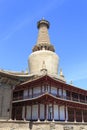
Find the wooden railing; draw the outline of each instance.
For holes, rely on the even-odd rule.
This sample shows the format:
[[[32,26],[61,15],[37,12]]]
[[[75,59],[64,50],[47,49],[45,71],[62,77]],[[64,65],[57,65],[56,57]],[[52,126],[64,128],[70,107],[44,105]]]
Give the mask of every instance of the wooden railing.
[[[70,100],[78,102],[87,103],[87,101],[85,100],[80,99],[72,97],[72,98],[68,96],[61,95],[55,94],[57,93],[47,92],[50,94],[61,99]],[[45,92],[47,91],[36,94],[24,96],[13,97],[13,101],[19,100],[30,99],[40,96],[42,96],[40,95],[47,93]]]

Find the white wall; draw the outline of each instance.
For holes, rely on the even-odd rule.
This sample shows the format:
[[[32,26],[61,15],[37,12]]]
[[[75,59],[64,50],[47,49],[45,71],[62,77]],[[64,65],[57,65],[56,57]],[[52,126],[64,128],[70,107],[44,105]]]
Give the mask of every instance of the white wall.
[[[43,61],[45,61],[47,72],[53,74],[57,74],[58,72],[58,61],[59,59],[57,55],[55,55],[57,54],[51,51],[45,50],[40,50],[32,53],[31,52],[31,56],[30,54],[28,62],[29,64],[29,70],[31,74],[35,74],[41,72]]]
[[[6,84],[1,84],[0,89],[0,118],[4,119],[8,119],[12,117],[10,117],[11,107],[11,102],[12,98],[11,95],[12,97],[11,90],[11,86],[10,86]],[[10,111],[8,111],[9,108]]]
[[[66,106],[66,118],[68,121],[68,108]]]
[[[61,120],[65,120],[65,112],[64,107],[66,106],[60,106],[59,108],[57,104],[55,104],[54,107],[54,120]],[[34,120],[38,120],[38,105],[32,105],[32,119]],[[44,110],[45,112],[44,108],[44,104],[40,104],[40,119],[44,120],[42,119],[46,118],[44,116]],[[26,113],[26,119],[29,120],[31,119],[31,106],[27,106],[27,107],[26,111],[27,109]],[[25,117],[25,106],[23,106],[22,113],[22,119],[24,119]],[[48,111],[49,106],[52,106],[52,104],[48,104],[50,105],[47,105],[47,119],[49,119],[49,109]],[[66,117],[68,121],[68,113],[66,108]],[[60,114],[59,116],[59,112],[60,110]],[[60,119],[59,118],[60,116]]]
[[[28,90],[24,90],[23,95],[24,98],[28,97]]]
[[[29,120],[31,119],[31,106],[27,106],[26,119]]]
[[[40,104],[40,119],[44,119],[44,104]]]
[[[38,105],[32,105],[32,119],[34,120],[38,119]]]
[[[42,87],[42,92],[44,92],[44,84]]]
[[[62,96],[62,89],[59,89],[59,96]]]
[[[37,94],[41,92],[41,87],[37,87],[33,88],[33,94]]]
[[[55,87],[51,87],[51,92],[52,94],[56,94],[57,96],[57,88]]]
[[[65,115],[64,106],[60,106],[60,120],[65,120]]]
[[[26,118],[25,117],[25,106],[23,106],[22,109],[22,119]]]
[[[58,116],[59,118],[58,113],[58,105],[54,105],[54,119],[57,120],[58,120]]]
[[[63,90],[63,96],[66,97],[66,90]]]
[[[32,96],[32,88],[30,88],[29,91],[29,96]]]
[[[48,105],[46,106],[47,110],[47,120],[48,118]]]
[[[48,86],[48,92],[52,91],[50,90],[50,86]]]
[[[50,105],[47,105],[47,111],[48,119],[50,119],[50,111],[51,113],[51,120],[52,118],[52,110],[53,112],[52,108],[52,104],[48,104]]]

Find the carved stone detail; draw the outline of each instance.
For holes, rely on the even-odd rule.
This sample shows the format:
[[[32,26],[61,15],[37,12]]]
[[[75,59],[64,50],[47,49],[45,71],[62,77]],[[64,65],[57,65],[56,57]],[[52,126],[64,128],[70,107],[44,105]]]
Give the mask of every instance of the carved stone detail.
[[[56,123],[52,122],[50,124],[50,130],[55,130],[55,124]]]
[[[79,130],[86,130],[82,125]]]
[[[64,126],[64,130],[73,130],[73,126]]]
[[[35,129],[38,130],[43,130],[43,128],[39,126]]]

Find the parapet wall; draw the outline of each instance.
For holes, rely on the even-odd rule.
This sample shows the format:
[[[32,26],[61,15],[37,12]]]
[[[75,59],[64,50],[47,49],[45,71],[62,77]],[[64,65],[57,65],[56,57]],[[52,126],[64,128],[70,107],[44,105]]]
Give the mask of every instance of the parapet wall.
[[[61,122],[35,122],[21,121],[0,121],[0,130],[87,130],[87,123],[71,123],[67,122],[69,123]]]

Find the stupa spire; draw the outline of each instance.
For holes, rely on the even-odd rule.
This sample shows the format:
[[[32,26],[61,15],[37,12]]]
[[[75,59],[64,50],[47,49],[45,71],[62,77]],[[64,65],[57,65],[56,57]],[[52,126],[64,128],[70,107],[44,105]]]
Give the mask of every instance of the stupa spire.
[[[47,44],[50,44],[50,40],[48,32],[49,26],[49,22],[43,19],[41,20],[37,23],[38,30],[39,29],[37,41],[37,44],[45,44],[43,43]]]
[[[35,51],[42,50],[44,47],[45,50],[49,50],[54,52],[55,51],[54,46],[51,45],[49,36],[48,32],[49,26],[50,28],[50,23],[46,20],[43,18],[43,19],[37,22],[38,34],[37,40],[36,44],[33,49],[33,53]]]
[[[55,51],[54,47],[50,42],[48,31],[50,25],[48,21],[44,19],[41,20],[37,22],[38,33],[38,37],[36,43],[33,48],[32,51],[33,51],[29,57],[28,61],[29,65],[29,70],[30,74],[44,74],[48,73],[49,74],[53,74],[51,75],[56,74],[54,75],[58,74],[58,70],[59,58],[57,54],[53,52]]]

